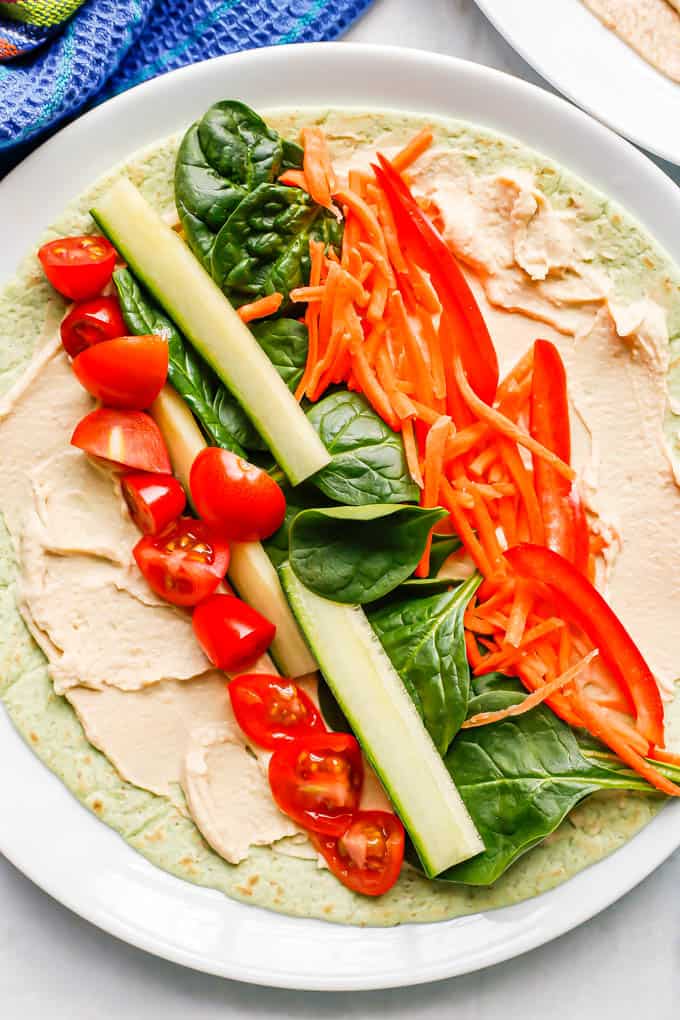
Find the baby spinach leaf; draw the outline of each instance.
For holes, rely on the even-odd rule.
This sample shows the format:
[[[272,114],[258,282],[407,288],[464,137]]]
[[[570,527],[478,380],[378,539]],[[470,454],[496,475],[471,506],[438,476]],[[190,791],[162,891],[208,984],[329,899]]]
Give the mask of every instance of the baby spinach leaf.
[[[574,732],[545,706],[540,706],[524,714],[485,726],[460,731],[445,757],[445,762],[485,844],[483,853],[444,872],[439,879],[476,885],[490,885],[520,856],[551,834],[582,799],[599,790],[611,789],[653,792],[646,782],[633,774],[625,775],[591,761],[582,753]],[[469,700],[468,715],[505,708],[517,702],[523,695],[509,690],[491,689]]]
[[[391,430],[373,410],[363,396],[340,389],[313,406],[307,415],[333,459],[329,464],[314,476],[313,483],[331,499],[346,505],[417,502],[419,492],[408,471],[401,436]]]
[[[224,100],[213,105],[196,124],[189,128],[180,145],[175,170],[175,195],[178,211],[188,242],[203,264],[209,267],[210,255],[216,235],[231,213],[248,192],[262,183],[274,181],[280,172],[284,158],[284,145],[279,136],[253,110],[238,101]],[[291,148],[287,153],[289,158],[294,154]]]
[[[122,269],[113,274],[122,312],[128,329],[135,334],[157,333],[167,337],[169,346],[169,381],[185,399],[212,443],[245,456],[245,450],[265,450],[266,446],[244,410],[207,364],[188,342],[128,269]],[[259,322],[253,325],[252,332],[288,386],[294,390],[304,369],[307,355],[307,327],[295,320],[279,319]]]
[[[420,598],[448,591],[459,586],[460,582],[454,579],[433,577],[425,578],[413,578],[406,579],[393,594],[399,597],[409,597]]]
[[[291,169],[303,169],[304,152],[303,148],[298,144],[286,139],[282,139],[282,149],[283,153],[282,170]]]
[[[422,598],[412,598],[398,601],[368,614],[370,623],[412,698],[438,751],[444,756],[466,715],[470,688],[470,675],[463,628],[463,616],[469,602],[481,582],[480,576],[474,576],[454,590]]]
[[[311,485],[304,483],[293,488],[289,485],[284,483],[282,487],[286,501],[286,513],[281,527],[271,536],[263,542],[264,547],[276,569],[289,559],[290,528],[295,517],[303,510],[314,506],[318,503],[319,497],[317,492]]]
[[[239,305],[273,292],[281,292],[284,298],[283,310],[290,305],[287,299],[290,290],[305,284],[309,278],[309,241],[314,238],[327,244],[339,244],[341,228],[337,220],[299,188],[263,183],[246,195],[229,217],[215,239],[211,256],[211,275],[234,304]]]
[[[430,575],[435,577],[450,554],[460,549],[462,543],[457,535],[434,535],[433,537],[430,555]]]
[[[304,510],[296,516],[291,525],[289,555],[291,567],[302,582],[318,595],[341,603],[362,604],[379,600],[413,572],[423,552],[430,528],[447,513],[440,508],[424,509],[417,506],[377,504],[358,507],[333,507]]]
[[[295,319],[285,318],[257,321],[250,325],[251,331],[291,391],[295,390],[302,377],[307,360],[308,342],[308,331],[306,325]]]
[[[245,457],[244,447],[260,439],[245,413],[209,366],[186,340],[173,323],[140,285],[128,269],[115,271],[114,282],[118,293],[121,309],[127,328],[137,335],[153,333],[166,336],[169,348],[168,380],[184,399],[197,418],[212,443]]]

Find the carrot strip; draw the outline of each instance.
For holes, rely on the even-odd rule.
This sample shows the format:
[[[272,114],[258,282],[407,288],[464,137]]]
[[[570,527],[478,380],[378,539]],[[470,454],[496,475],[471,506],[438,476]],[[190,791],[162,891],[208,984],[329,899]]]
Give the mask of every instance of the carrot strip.
[[[331,194],[335,187],[335,182],[324,132],[320,127],[312,126],[303,128],[301,135],[304,149],[303,168],[310,195],[317,203],[329,209],[333,206]]]
[[[303,170],[291,169],[287,170],[278,177],[278,183],[299,188],[309,193],[309,187]]]
[[[377,217],[365,200],[348,189],[341,189],[336,191],[334,195],[335,199],[347,207],[356,218],[371,242],[383,255],[387,254],[385,238]]]
[[[523,579],[518,579],[515,589],[515,594],[509,618],[507,631],[505,637],[505,642],[515,648],[519,647],[524,636],[527,620],[534,598],[531,586]]]
[[[409,471],[414,482],[422,489],[424,486],[424,482],[420,466],[417,442],[412,419],[408,418],[402,422],[402,435],[405,454]]]
[[[416,417],[416,410],[413,403],[408,396],[399,390],[391,360],[385,348],[381,347],[377,352],[376,361],[376,369],[379,381],[385,391],[396,414],[401,421],[411,418]]]
[[[475,610],[478,616],[483,616],[488,612],[494,611],[504,605],[513,597],[516,583],[514,578],[505,582],[488,598],[483,601],[481,599],[481,589],[478,590],[478,595],[479,603]]]
[[[241,306],[237,309],[237,313],[242,322],[247,323],[254,320],[275,314],[279,309],[283,300],[283,295],[278,292],[274,292],[255,301]]]
[[[496,535],[494,525],[485,502],[472,487],[464,475],[461,468],[454,465],[454,469],[457,473],[457,479],[461,484],[462,491],[473,497],[473,503],[472,514],[476,522],[478,536],[492,566],[494,575],[506,573],[503,554]]]
[[[364,241],[359,241],[357,245],[359,251],[364,258],[369,260],[374,263],[376,270],[386,278],[391,289],[395,286],[395,278],[394,273],[386,255],[382,252],[374,245]]]
[[[491,564],[484,549],[474,533],[465,514],[458,503],[456,491],[445,476],[441,476],[440,497],[442,503],[450,513],[456,530],[466,550],[484,577],[490,577],[493,573]]]
[[[431,406],[434,400],[430,370],[426,362],[421,349],[415,337],[410,323],[407,316],[402,296],[399,291],[394,291],[390,297],[388,310],[392,322],[405,351],[411,371],[408,376],[416,382],[416,395],[425,404]]]
[[[378,351],[385,341],[386,324],[383,320],[373,325],[364,342],[363,348],[370,363],[373,364],[377,356]]]
[[[492,636],[497,629],[493,624],[468,611],[464,615],[464,627],[475,633],[479,634]]]
[[[324,285],[317,285],[315,286],[306,286],[295,288],[290,291],[290,298],[295,303],[303,303],[319,301],[323,298],[324,290]]]
[[[523,463],[519,452],[514,444],[504,437],[499,437],[498,444],[502,459],[515,483],[526,510],[530,540],[536,544],[543,545],[545,540],[543,520],[533,480]]]
[[[377,324],[381,321],[384,315],[387,303],[389,290],[388,280],[380,273],[373,286],[368,307],[366,311],[366,317],[369,322]]]
[[[508,646],[507,630],[503,645],[493,658],[489,659],[487,664],[489,669],[503,669],[508,668],[521,661],[528,649],[548,635],[557,631],[563,632],[566,628],[563,621],[556,617],[550,617],[526,631],[518,647]],[[558,659],[558,671],[563,672],[560,665]],[[510,622],[508,620],[508,630]]]
[[[417,417],[428,425],[433,425],[442,416],[439,412],[431,408],[416,400],[413,400],[412,403],[417,413]],[[452,424],[450,432],[454,431],[454,428]],[[401,384],[397,385],[401,388]]]
[[[399,244],[396,227],[388,201],[384,193],[380,190],[377,195],[378,215],[383,234],[386,253],[396,273],[406,273],[408,268]]]
[[[531,374],[533,367],[533,345],[531,345],[509,372],[499,384],[496,394],[496,404],[502,403],[515,386],[523,381]]]
[[[680,767],[680,754],[675,753],[656,747],[652,747],[647,756],[653,759]]]
[[[445,458],[447,463],[467,453],[471,450],[480,442],[488,437],[489,431],[489,426],[482,422],[478,422],[462,429],[450,437],[447,444]]]
[[[442,349],[438,334],[434,327],[432,316],[422,304],[417,304],[416,313],[421,328],[421,332],[429,351],[433,394],[438,400],[443,402],[446,395],[446,381]]]
[[[475,670],[477,668],[483,663],[484,659],[479,650],[474,635],[466,631],[464,633],[467,657],[470,664]]]
[[[474,474],[481,477],[488,471],[492,463],[497,460],[499,451],[495,445],[488,445],[469,465],[469,470]]]
[[[482,421],[501,434],[521,445],[548,463],[561,475],[571,481],[575,478],[575,471],[551,451],[536,441],[506,417],[479,398],[470,385],[465,374],[460,358],[456,355],[454,359],[454,375],[463,399],[472,412]]]
[[[417,302],[427,311],[433,316],[441,312],[441,304],[434,288],[425,272],[411,259],[405,255],[408,267],[407,274],[412,286]]]
[[[506,718],[519,716],[536,707],[570,682],[599,654],[597,649],[594,649],[576,664],[551,681],[525,697],[522,701],[505,709],[489,712],[479,713],[469,718],[462,723],[461,729],[477,727],[501,721]]]
[[[451,426],[451,419],[443,414],[432,426],[428,432],[425,443],[424,486],[421,494],[420,505],[428,508],[437,506],[446,442]],[[427,577],[429,573],[432,532],[430,532],[423,555],[415,570],[415,577]]]
[[[399,431],[400,422],[394,411],[387,395],[380,384],[363,351],[360,347],[354,356],[353,365],[353,370],[362,391],[375,410],[394,431]]]
[[[433,139],[433,133],[431,127],[424,127],[395,155],[391,161],[394,168],[401,173],[409,167],[431,146]]]

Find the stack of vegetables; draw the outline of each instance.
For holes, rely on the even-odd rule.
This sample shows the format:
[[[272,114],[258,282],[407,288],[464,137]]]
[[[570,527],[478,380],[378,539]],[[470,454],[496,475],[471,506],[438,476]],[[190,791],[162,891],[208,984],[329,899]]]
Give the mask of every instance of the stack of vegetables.
[[[404,854],[404,828],[395,813],[358,811],[363,769],[355,732],[397,808],[417,852],[412,859],[431,877],[475,884],[493,883],[516,858],[551,833],[580,799],[602,788],[680,794],[676,757],[663,750],[663,710],[656,683],[636,645],[593,585],[601,540],[592,532],[570,460],[569,410],[564,366],[554,345],[539,339],[500,383],[496,352],[467,280],[443,237],[437,206],[409,191],[409,169],[433,142],[426,127],[401,152],[338,185],[321,128],[304,128],[301,146],[283,139],[247,106],[224,100],[186,133],[178,154],[175,185],[180,231],[170,231],[126,181],[92,212],[116,248],[100,237],[62,239],[41,249],[41,260],[54,287],[77,303],[62,322],[62,340],[80,381],[103,404],[75,428],[73,444],[116,466],[134,519],[144,533],[134,557],[152,589],[175,604],[192,608],[196,637],[215,666],[238,676],[229,687],[236,718],[249,738],[273,751],[269,780],[278,805],[306,829],[340,881],[363,893],[378,895],[395,883]],[[296,679],[317,667],[322,667],[318,698],[333,735]],[[471,577],[461,582],[438,576],[451,553],[469,558]],[[290,678],[244,672],[270,647],[276,662]],[[326,649],[317,639],[323,626],[338,647]],[[187,292],[170,294],[171,268]],[[227,571],[244,602],[221,585]]]

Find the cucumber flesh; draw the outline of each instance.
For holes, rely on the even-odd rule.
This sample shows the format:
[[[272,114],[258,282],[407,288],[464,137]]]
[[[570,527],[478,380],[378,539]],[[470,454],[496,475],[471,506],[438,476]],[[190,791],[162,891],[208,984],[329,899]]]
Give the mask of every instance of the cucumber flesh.
[[[360,607],[343,605],[321,598],[302,585],[287,562],[278,571],[291,606],[325,677],[416,847],[426,874],[432,878],[449,868],[483,851],[484,845],[451,778],[402,682]]]
[[[162,219],[127,178],[120,178],[91,210],[94,219],[148,289],[193,345],[211,366],[244,408],[293,485],[300,483],[328,464],[331,458],[312,425],[264,352],[224,295],[179,236]]]
[[[276,571],[260,542],[232,543],[228,576],[239,595],[276,626],[276,634],[269,651],[283,674],[292,677],[300,677],[317,670],[316,662],[308,647],[288,604]],[[207,445],[188,406],[171,386],[166,385],[152,406],[151,412],[164,438],[174,473],[190,495],[189,476],[194,459]]]

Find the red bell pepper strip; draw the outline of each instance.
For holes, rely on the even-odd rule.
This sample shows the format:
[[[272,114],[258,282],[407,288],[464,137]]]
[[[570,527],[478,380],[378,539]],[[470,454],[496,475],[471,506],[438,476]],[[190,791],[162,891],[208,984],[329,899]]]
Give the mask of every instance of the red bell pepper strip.
[[[660,747],[664,747],[664,711],[656,681],[641,653],[616,615],[589,581],[564,557],[545,547],[522,543],[505,551],[505,558],[517,574],[546,584],[565,619],[581,628],[597,648],[622,692],[629,694],[635,711],[638,732],[649,742]],[[583,719],[583,713],[577,705],[577,712]]]
[[[533,455],[534,482],[543,520],[546,546],[573,562],[584,575],[588,567],[588,527],[578,488],[562,476],[545,460]],[[557,348],[547,340],[537,340],[534,345],[532,382],[530,401],[530,433],[533,438],[555,453],[568,465],[571,460],[571,445],[569,411],[565,368]]]
[[[499,373],[497,355],[479,307],[455,257],[442,237],[419,206],[405,182],[389,161],[379,154],[380,166],[373,166],[377,181],[387,197],[400,236],[415,261],[428,273],[454,330],[460,356],[468,379],[476,394],[489,405],[493,402],[498,384]]]

